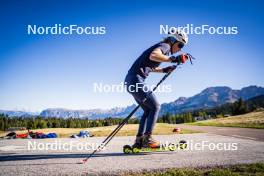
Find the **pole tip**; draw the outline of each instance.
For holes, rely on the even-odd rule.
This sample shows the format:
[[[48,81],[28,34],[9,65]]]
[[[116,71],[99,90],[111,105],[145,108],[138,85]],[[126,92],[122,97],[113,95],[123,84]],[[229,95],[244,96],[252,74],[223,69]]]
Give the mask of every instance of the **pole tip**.
[[[87,161],[87,159],[85,159],[79,162],[76,163],[78,164],[85,164]]]

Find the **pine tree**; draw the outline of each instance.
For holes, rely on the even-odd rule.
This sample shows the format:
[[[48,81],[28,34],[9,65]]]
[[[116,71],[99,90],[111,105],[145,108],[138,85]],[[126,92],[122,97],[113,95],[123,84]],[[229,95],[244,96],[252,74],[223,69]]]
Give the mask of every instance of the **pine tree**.
[[[242,99],[241,97],[240,99],[233,104],[232,113],[234,115],[238,115],[247,113],[248,111],[247,105],[245,103]]]

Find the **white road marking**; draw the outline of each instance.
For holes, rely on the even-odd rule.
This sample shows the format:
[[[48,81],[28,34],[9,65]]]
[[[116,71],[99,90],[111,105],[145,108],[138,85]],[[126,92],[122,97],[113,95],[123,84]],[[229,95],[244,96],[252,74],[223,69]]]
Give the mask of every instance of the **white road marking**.
[[[231,135],[231,136],[240,138],[244,138],[249,139],[256,140],[257,138],[248,137],[239,135]]]
[[[28,149],[24,146],[19,146],[11,145],[9,146],[2,146],[0,147],[0,151],[13,151],[24,150]]]

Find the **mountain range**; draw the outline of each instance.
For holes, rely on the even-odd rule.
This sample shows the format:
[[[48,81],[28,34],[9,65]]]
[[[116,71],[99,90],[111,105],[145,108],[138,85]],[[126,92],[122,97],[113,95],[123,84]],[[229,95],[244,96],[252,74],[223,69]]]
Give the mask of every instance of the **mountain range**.
[[[247,100],[254,97],[264,94],[264,87],[252,86],[245,87],[240,90],[234,90],[229,87],[224,86],[220,87],[221,86],[218,87],[210,87],[205,89],[201,92],[193,96],[188,98],[184,97],[179,98],[173,102],[167,103],[162,104],[160,114],[163,114],[167,112],[172,113],[178,113],[196,110],[197,109],[202,109],[215,107],[227,103],[232,103],[241,98],[244,100]]]
[[[264,87],[252,86],[245,87],[240,90],[234,90],[229,87],[223,86],[219,86],[217,87],[210,87],[205,89],[199,93],[191,97],[181,97],[172,102],[166,103],[161,104],[160,116],[161,115],[168,112],[171,113],[179,113],[196,110],[197,109],[210,108],[218,106],[227,103],[232,103],[239,99],[240,97],[244,100],[255,97],[260,95],[264,95]],[[111,117],[124,117],[128,115],[136,106],[134,103],[133,105],[125,107],[118,107],[106,110],[102,109],[78,110],[73,110],[61,108],[53,108],[47,109],[42,111],[39,115],[43,117],[74,118],[86,118],[93,119]],[[20,116],[25,117],[35,115],[37,115],[30,112],[16,111],[8,111],[0,110],[0,113],[5,114],[9,116]],[[135,117],[139,117],[144,111],[140,110],[135,113]]]

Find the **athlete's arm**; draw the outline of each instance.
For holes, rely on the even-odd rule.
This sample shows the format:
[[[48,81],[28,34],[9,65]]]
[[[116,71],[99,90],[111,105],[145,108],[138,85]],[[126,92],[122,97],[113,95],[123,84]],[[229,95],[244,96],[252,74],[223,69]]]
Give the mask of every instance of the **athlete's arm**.
[[[163,73],[163,69],[159,67],[156,67],[152,69],[152,73],[153,72]]]
[[[152,69],[152,72],[166,73],[168,73],[172,72],[175,68],[175,66],[167,66],[169,67],[161,68],[157,67]]]
[[[163,54],[160,48],[155,48],[157,49],[154,49],[150,55],[150,60],[158,62],[171,62],[171,61],[170,57]]]

